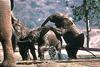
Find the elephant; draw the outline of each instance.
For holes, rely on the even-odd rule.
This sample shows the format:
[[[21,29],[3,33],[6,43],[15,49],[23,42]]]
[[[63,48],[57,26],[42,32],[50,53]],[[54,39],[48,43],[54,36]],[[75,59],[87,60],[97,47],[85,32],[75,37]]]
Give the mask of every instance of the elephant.
[[[32,40],[33,43],[38,43],[38,55],[40,57],[40,59],[44,59],[44,51],[48,50],[49,48],[51,48],[51,47],[55,47],[56,49],[59,53],[58,53],[58,58],[61,59],[60,53],[61,54],[61,43],[59,39],[58,40],[54,32],[48,29],[47,25],[46,27],[40,27],[40,28],[35,29],[30,32],[29,36],[28,36]],[[52,57],[52,55],[50,54],[50,51],[49,54],[52,60],[54,58],[54,56]],[[41,37],[42,34],[46,34],[43,37]],[[48,32],[46,30],[49,30]],[[56,52],[53,52],[52,54]],[[55,54],[54,55],[55,55]]]
[[[16,40],[17,42],[17,44],[19,48],[19,52],[22,58],[22,60],[26,60],[31,59],[29,57],[29,53],[28,53],[30,49],[30,53],[31,52],[33,56],[33,60],[37,60],[36,54],[35,51],[35,47],[31,40],[30,40],[28,36],[30,32],[30,29],[25,26],[21,21],[13,16],[12,17],[12,21],[13,27],[15,32],[14,31],[13,34],[15,33],[16,34],[12,36],[14,37],[11,38],[15,39],[14,38],[16,35],[17,39],[14,40],[13,39],[13,43],[16,43],[14,41]],[[13,45],[14,50],[15,48],[14,49],[15,44],[13,44]]]
[[[12,29],[11,16],[11,5],[10,0],[0,0],[0,41],[2,45],[3,49],[4,59],[2,63],[1,62],[0,67],[15,67],[16,66],[15,62],[14,53],[13,52],[11,39],[12,35]]]
[[[83,47],[84,41],[84,35],[81,31],[71,19],[70,21],[70,18],[63,13],[56,13],[54,14],[53,14],[48,17],[47,18],[43,23],[41,26],[41,27],[45,26],[50,20],[50,22],[55,24],[56,28],[50,27],[50,30],[54,31],[55,33],[58,37],[59,41],[60,40],[62,39],[59,39],[59,35],[60,37],[59,33],[60,31],[61,33],[61,34],[63,37],[65,41],[68,45],[66,46],[66,50],[68,54],[68,57],[72,59],[76,59],[77,58],[76,55],[80,47]],[[59,32],[57,32],[58,30]]]
[[[15,31],[17,35],[18,42],[16,43],[18,43],[19,51],[21,55],[23,60],[27,60],[28,58],[28,50],[30,49],[32,56],[33,54],[33,59],[36,60],[37,59],[35,51],[35,46],[34,48],[35,43],[38,43],[38,52],[40,59],[43,59],[43,55],[44,51],[42,52],[40,51],[44,49],[41,49],[43,46],[49,46],[54,45],[59,52],[60,52],[60,42],[56,37],[56,35],[52,32],[54,31],[49,31],[48,34],[46,34],[42,39],[40,35],[43,33],[41,33],[42,31],[45,35],[46,32],[44,31],[49,28],[47,27],[43,28],[45,27],[41,28],[33,29],[31,30],[26,27],[25,28],[25,24],[24,26],[23,23],[16,19],[14,20],[13,21],[13,26]],[[51,38],[52,36],[52,40]],[[45,49],[47,48],[43,48]]]

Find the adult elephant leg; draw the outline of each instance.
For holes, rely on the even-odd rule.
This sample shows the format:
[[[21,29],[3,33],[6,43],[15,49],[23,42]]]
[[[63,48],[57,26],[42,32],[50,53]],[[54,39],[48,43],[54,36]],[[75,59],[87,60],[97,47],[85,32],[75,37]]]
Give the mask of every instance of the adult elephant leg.
[[[41,29],[40,34],[37,41],[38,43],[38,58],[39,56],[41,60],[42,58],[41,47],[44,42],[43,37],[49,30],[49,27],[45,26],[43,27],[41,27]]]
[[[74,59],[76,59],[76,55],[78,48],[77,49],[76,45],[77,47],[76,40],[75,38],[77,37],[75,37],[74,37],[72,32],[68,32],[64,34],[63,33],[63,37],[66,43],[67,43],[66,47],[65,47],[69,58]]]
[[[77,58],[76,55],[79,48],[77,48],[74,46],[71,45],[73,44],[68,44],[70,45],[66,46],[66,50],[68,54],[68,57],[71,59],[76,59]],[[74,43],[74,45],[75,45],[75,44]]]
[[[5,38],[1,41],[2,45],[4,54],[4,58],[3,62],[0,66],[1,67],[15,67],[15,62],[13,54],[15,54],[13,52],[12,45],[9,45],[7,44],[11,44],[11,42],[10,38],[6,38],[5,40]]]
[[[66,37],[64,37],[64,39],[67,44],[65,48],[67,52],[68,56],[70,59],[76,59],[77,58],[76,55],[79,48],[77,47],[77,44],[76,44],[76,39],[75,39],[71,41],[70,38],[68,38],[67,36]],[[72,37],[71,39],[73,39]],[[68,38],[68,39],[67,38]]]
[[[78,57],[76,56],[78,51],[80,48],[81,47],[83,47],[84,41],[84,34],[79,34],[78,36],[74,38],[75,39],[70,42],[69,43],[66,47],[66,50],[68,54],[68,57],[72,59],[76,59]],[[67,43],[66,39],[65,40]]]
[[[4,59],[1,65],[0,66],[1,67],[15,67],[14,53],[13,52],[11,39],[12,35],[12,30],[11,17],[11,11],[10,0],[0,0],[0,40],[2,44],[4,56]]]

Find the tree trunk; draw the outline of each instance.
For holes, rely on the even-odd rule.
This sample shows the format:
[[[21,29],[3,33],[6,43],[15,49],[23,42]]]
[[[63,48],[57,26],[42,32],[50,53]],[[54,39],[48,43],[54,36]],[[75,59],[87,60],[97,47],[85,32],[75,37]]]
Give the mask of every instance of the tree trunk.
[[[89,8],[87,5],[87,0],[83,0],[84,9],[85,13],[85,18],[86,26],[87,36],[86,34],[87,40],[87,47],[89,47],[89,38],[90,40],[89,35],[89,30],[90,32],[89,27],[90,27],[89,24],[88,12],[89,12],[88,8]]]

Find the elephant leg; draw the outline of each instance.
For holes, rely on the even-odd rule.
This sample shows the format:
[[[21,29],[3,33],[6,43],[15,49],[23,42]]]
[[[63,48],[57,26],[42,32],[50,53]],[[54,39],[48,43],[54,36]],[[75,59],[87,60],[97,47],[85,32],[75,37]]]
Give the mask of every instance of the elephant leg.
[[[57,46],[56,48],[58,52],[58,59],[61,60],[62,59],[61,52],[61,41]]]
[[[81,47],[83,47],[84,41],[84,34],[80,34],[74,39],[76,40],[74,40],[67,45],[69,46],[66,46],[66,50],[68,54],[68,57],[74,59],[78,58],[76,56],[76,55],[78,51],[80,48]]]
[[[62,58],[61,53],[62,52],[58,51],[58,59],[61,60]]]
[[[30,47],[30,51],[33,57],[33,60],[37,60],[35,49],[35,46],[33,45],[31,46]]]
[[[20,44],[18,45],[19,47],[19,51],[22,58],[22,60],[28,60],[28,46],[27,48],[24,44]]]
[[[38,46],[38,56],[41,60],[42,59],[42,55],[41,48],[42,47]]]
[[[77,47],[83,47],[84,41],[84,34],[82,33],[80,34],[76,37],[77,42],[75,43],[77,43]]]
[[[45,51],[47,51],[49,48],[44,44],[45,45],[40,47],[40,52],[41,54],[40,59],[44,60],[42,59],[44,59],[44,55]]]
[[[39,36],[37,41],[38,43],[38,57],[40,57],[40,60],[42,58],[42,54],[40,48],[42,44],[43,43],[44,43],[43,37],[49,30],[49,28],[45,26],[43,27],[41,27],[40,35]]]
[[[38,45],[38,56],[40,59],[41,56],[40,47]]]
[[[79,48],[75,48],[70,46],[72,44],[68,44],[70,45],[66,46],[66,50],[69,58],[72,59],[76,59],[77,57],[76,56],[78,49]]]
[[[15,67],[15,62],[14,64],[15,60],[12,58],[14,58],[12,48],[12,45],[9,44],[11,44],[11,40],[9,39],[4,39],[4,41],[1,41],[3,49],[4,55],[4,60],[2,64],[1,63],[0,67]],[[10,45],[11,47],[9,47]]]
[[[15,63],[14,54],[13,52],[11,39],[12,35],[12,30],[11,17],[11,9],[10,0],[0,0],[0,40],[2,44],[3,50],[4,55],[3,53],[4,57],[4,59],[1,65],[0,66],[1,67],[15,67]]]

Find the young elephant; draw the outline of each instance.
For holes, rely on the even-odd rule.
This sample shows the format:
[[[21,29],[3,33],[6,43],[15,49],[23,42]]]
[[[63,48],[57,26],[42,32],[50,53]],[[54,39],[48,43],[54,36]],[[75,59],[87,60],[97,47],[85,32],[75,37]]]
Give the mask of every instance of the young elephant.
[[[32,40],[34,43],[37,42],[38,43],[38,54],[39,54],[40,59],[44,59],[44,51],[48,50],[51,46],[54,46],[59,53],[61,52],[61,42],[57,38],[55,34],[53,31],[49,30],[47,33],[46,30],[48,30],[48,27],[45,27],[45,28],[43,27],[43,28],[38,28],[38,29],[31,31],[30,38],[32,38]],[[41,34],[45,34],[43,37],[41,37]],[[60,55],[58,55],[60,59]],[[46,33],[46,34],[45,33]]]
[[[18,43],[19,51],[21,55],[23,60],[27,60],[31,59],[29,53],[29,49],[31,54],[32,54],[33,60],[37,60],[37,57],[36,56],[34,43],[32,41],[29,37],[25,37],[24,39],[19,39],[21,40],[16,43]]]
[[[60,52],[58,53],[58,59],[61,59],[60,53],[61,54],[61,42],[57,38],[55,34],[53,31],[50,30],[43,37],[44,42],[41,44],[41,46],[39,46],[39,50],[42,55],[42,56],[40,56],[41,59],[44,59],[44,52],[46,49],[47,48],[47,51],[50,47],[52,47],[52,46],[56,48],[57,51]],[[52,54],[50,54],[50,52],[49,52],[49,55],[50,55],[51,59],[53,59],[53,57],[51,57],[52,54],[54,53],[52,52]],[[39,45],[40,45],[40,44]],[[55,51],[54,51],[55,52]]]
[[[4,56],[4,59],[1,65],[0,66],[1,67],[15,67],[15,62],[14,55],[12,47],[11,39],[12,35],[12,29],[11,16],[11,5],[10,0],[0,0],[0,41],[2,44],[3,50],[4,54],[3,52]]]
[[[36,54],[35,51],[35,47],[33,43],[29,37],[28,38],[30,31],[31,30],[26,27],[25,26],[20,20],[17,20],[13,15],[12,17],[12,21],[13,27],[15,31],[14,33],[16,33],[17,41],[16,39],[17,43],[17,46],[18,44],[20,54],[22,58],[22,60],[28,60],[29,58],[28,59],[29,53],[29,49],[31,53],[32,53],[33,59],[33,60],[37,60]],[[15,46],[14,44],[13,46]],[[14,41],[15,41],[15,40],[14,39]]]

